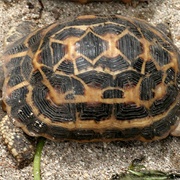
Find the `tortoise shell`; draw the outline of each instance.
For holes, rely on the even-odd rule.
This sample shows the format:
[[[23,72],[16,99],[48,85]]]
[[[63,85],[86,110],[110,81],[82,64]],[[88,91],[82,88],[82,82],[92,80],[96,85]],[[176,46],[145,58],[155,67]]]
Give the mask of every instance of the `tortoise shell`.
[[[31,136],[42,136],[54,140],[75,140],[79,141],[120,140],[127,140],[136,139],[144,141],[149,141],[164,138],[175,129],[179,122],[177,115],[179,108],[179,83],[180,53],[169,38],[160,30],[142,20],[126,18],[121,16],[111,16],[106,17],[100,16],[81,16],[73,21],[67,22],[61,24],[55,23],[33,32],[19,40],[11,46],[7,48],[3,56],[5,79],[3,87],[3,100],[6,106],[7,113],[20,128]]]

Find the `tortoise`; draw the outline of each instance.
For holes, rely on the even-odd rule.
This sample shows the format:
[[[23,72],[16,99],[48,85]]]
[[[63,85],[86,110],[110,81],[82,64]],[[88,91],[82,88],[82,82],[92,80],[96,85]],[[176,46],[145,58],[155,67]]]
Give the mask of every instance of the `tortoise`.
[[[72,21],[61,23],[54,23],[45,27],[35,30],[6,48],[2,57],[3,63],[2,72],[5,74],[0,79],[2,83],[2,100],[3,108],[7,113],[0,123],[0,131],[4,141],[11,153],[19,164],[24,164],[32,159],[34,151],[33,141],[35,137],[41,136],[54,141],[74,141],[83,142],[106,141],[126,141],[130,140],[151,141],[157,140],[165,138],[170,134],[174,136],[180,136],[179,104],[180,88],[180,52],[169,37],[165,29],[153,26],[143,20],[115,15],[108,16],[96,15],[87,15],[79,17]]]

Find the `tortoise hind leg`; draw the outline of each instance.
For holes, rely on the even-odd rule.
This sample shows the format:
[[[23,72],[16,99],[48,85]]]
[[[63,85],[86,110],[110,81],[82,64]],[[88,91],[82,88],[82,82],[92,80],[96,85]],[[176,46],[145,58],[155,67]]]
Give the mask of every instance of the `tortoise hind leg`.
[[[22,129],[15,126],[7,115],[4,117],[3,117],[1,122],[0,123],[0,132],[2,136],[4,142],[8,148],[10,152],[16,160],[18,164],[18,167],[21,168],[27,165],[32,161],[34,154],[34,150],[35,150],[32,139],[25,134],[22,130]]]

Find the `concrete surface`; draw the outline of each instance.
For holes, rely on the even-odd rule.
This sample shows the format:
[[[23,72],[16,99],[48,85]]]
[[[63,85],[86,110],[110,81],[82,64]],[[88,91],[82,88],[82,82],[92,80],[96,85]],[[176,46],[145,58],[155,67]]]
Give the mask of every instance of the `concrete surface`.
[[[149,168],[167,171],[171,170],[174,171],[180,171],[180,138],[170,137],[162,141],[149,143],[131,142],[101,143],[93,143],[81,144],[69,142],[65,143],[56,143],[47,141],[42,154],[42,163],[41,167],[42,180],[100,180],[109,179],[113,174],[122,172],[127,169],[128,166],[133,159],[145,156],[144,164]],[[93,3],[86,5],[82,5],[69,2],[61,2],[57,0],[53,0],[49,1],[43,0],[44,6],[44,10],[40,19],[37,19],[40,7],[35,0],[27,4],[27,0],[0,0],[0,53],[2,53],[3,47],[3,38],[8,31],[10,27],[24,20],[30,20],[35,22],[39,26],[57,21],[70,20],[79,15],[88,14],[119,14],[127,16],[135,16],[146,20],[154,24],[162,22],[168,23],[173,35],[174,42],[180,49],[180,0],[152,0],[148,3],[142,3],[135,7],[116,2],[106,3]],[[33,179],[32,172],[32,164],[25,168],[18,171],[14,162],[4,145],[0,142],[0,180],[29,180]]]

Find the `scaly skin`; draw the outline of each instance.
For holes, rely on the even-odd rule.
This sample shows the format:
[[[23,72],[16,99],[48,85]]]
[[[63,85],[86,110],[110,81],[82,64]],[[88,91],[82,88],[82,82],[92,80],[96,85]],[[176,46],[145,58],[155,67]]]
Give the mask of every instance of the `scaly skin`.
[[[25,135],[21,128],[15,126],[10,118],[9,118],[7,114],[1,121],[0,124],[0,131],[4,142],[8,148],[8,149],[13,156],[16,160],[19,168],[26,166],[28,163],[32,161],[34,155],[34,151],[35,149],[33,144],[34,144],[32,140],[29,136]]]

